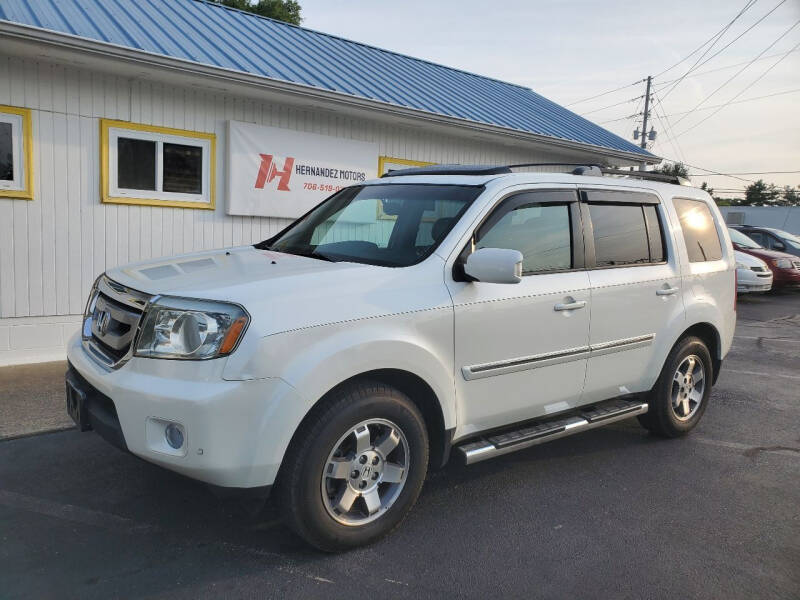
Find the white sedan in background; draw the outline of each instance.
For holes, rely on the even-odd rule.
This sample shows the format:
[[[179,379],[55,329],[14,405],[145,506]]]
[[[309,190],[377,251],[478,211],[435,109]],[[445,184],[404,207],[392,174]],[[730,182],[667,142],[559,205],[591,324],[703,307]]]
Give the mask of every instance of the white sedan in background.
[[[762,260],[754,256],[738,251],[734,251],[736,261],[737,283],[737,293],[766,292],[772,288],[773,274],[767,264]]]

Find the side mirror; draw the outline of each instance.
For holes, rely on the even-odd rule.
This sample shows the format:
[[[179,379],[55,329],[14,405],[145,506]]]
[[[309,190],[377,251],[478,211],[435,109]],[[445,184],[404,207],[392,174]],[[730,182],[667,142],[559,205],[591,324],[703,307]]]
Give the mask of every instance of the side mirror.
[[[773,244],[773,249],[781,251],[785,250],[786,247],[784,243],[779,241],[774,241]]]
[[[522,265],[523,257],[522,253],[516,250],[492,248],[481,248],[468,256],[464,265],[464,272],[475,280],[488,283],[509,284],[515,284],[520,282],[522,278]]]

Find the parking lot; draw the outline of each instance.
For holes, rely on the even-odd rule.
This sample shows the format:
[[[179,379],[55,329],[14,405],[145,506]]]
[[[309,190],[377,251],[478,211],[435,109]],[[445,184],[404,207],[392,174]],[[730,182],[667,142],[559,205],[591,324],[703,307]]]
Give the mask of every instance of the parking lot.
[[[118,451],[93,434],[70,430],[0,441],[0,598],[48,598],[363,597],[381,597],[704,598],[800,598],[800,293],[740,298],[736,339],[700,426],[686,439],[665,440],[652,437],[633,420],[468,467],[453,464],[430,475],[416,507],[398,532],[377,544],[342,555],[325,555],[311,550],[283,526],[273,506],[253,518],[210,494],[205,487]]]

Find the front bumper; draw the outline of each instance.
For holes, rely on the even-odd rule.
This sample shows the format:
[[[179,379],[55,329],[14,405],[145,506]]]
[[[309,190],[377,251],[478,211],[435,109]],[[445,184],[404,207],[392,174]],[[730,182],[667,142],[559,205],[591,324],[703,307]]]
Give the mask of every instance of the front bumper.
[[[741,293],[760,292],[764,292],[768,291],[772,288],[773,276],[771,272],[755,272],[750,269],[741,268],[737,270],[737,292]]]
[[[796,287],[800,286],[800,269],[783,269],[771,266],[774,277],[773,282],[773,287]]]
[[[277,378],[230,381],[221,378],[225,359],[205,361],[186,361],[134,358],[121,368],[110,371],[96,363],[82,346],[79,334],[70,340],[67,353],[72,375],[89,388],[89,418],[93,428],[106,439],[146,460],[189,477],[221,487],[250,488],[272,485],[291,437],[310,406],[290,385]],[[184,444],[179,450],[173,449],[165,442],[164,427],[170,423],[178,424],[184,432]],[[105,428],[100,420],[98,408],[103,405]]]

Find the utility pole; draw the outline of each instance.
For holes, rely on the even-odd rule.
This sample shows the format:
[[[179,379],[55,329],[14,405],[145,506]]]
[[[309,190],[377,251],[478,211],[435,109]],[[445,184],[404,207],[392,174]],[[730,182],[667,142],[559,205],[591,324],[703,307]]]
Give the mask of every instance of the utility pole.
[[[643,121],[643,128],[641,136],[641,142],[640,144],[641,148],[646,149],[647,139],[647,130],[649,110],[651,82],[652,76],[647,76]],[[639,169],[641,171],[646,171],[646,163],[642,162]]]

